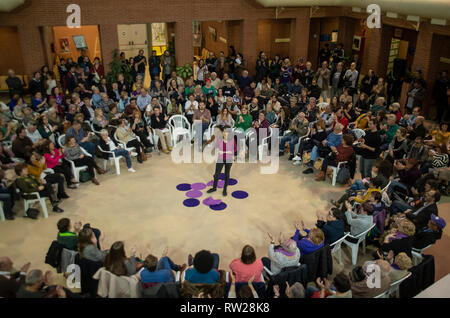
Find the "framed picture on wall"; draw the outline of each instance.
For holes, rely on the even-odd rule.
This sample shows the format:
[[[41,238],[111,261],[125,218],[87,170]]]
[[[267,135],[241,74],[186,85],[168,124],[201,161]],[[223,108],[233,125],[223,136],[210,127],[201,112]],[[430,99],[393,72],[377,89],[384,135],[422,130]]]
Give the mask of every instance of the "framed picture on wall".
[[[66,53],[70,52],[69,39],[67,38],[63,38],[59,40],[60,44],[60,52],[62,53]]]
[[[87,45],[85,40],[84,35],[75,35],[77,36],[73,36],[73,40],[77,49],[81,50],[83,49],[87,49]]]
[[[167,44],[166,41],[166,27],[165,23],[153,23],[151,24],[152,38],[152,46],[164,46]]]
[[[352,49],[356,51],[360,51],[361,47],[361,37],[359,36],[354,36],[353,39]]]
[[[217,37],[216,30],[216,29],[212,27],[208,27],[209,31],[210,34],[213,41],[215,42]]]

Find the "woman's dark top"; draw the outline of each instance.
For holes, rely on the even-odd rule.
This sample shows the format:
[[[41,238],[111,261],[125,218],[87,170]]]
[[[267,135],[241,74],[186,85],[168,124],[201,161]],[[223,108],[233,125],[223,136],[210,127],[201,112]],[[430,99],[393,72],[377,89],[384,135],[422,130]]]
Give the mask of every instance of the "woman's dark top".
[[[377,159],[379,155],[379,149],[381,145],[381,138],[379,132],[377,131],[374,132],[368,131],[364,137],[365,143],[367,146],[375,148],[375,151],[373,152],[367,149],[363,148],[362,147],[359,153],[365,159]]]

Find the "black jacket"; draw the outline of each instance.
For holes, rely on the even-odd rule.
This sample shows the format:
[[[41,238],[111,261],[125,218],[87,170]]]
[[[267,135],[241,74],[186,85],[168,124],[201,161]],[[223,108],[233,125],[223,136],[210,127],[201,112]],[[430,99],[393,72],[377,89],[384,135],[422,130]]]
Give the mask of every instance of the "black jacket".
[[[431,214],[436,214],[434,215],[438,216],[438,209],[436,203],[434,203],[421,210],[416,216],[415,214],[411,213],[406,214],[407,218],[411,220],[415,225],[417,229],[421,229],[427,226],[428,222],[431,218]]]
[[[103,262],[94,262],[90,260],[84,258],[80,258],[76,260],[76,264],[80,267],[81,291],[82,294],[87,294],[89,297],[94,298],[97,296],[98,280],[93,279],[94,274],[103,266]]]
[[[441,230],[437,232],[431,231],[433,232],[425,232],[421,231],[417,232],[415,236],[414,235],[413,247],[417,249],[420,249],[424,248],[429,245],[433,244],[442,237],[442,230]]]
[[[434,257],[431,255],[423,255],[423,259],[421,263],[409,269],[411,276],[400,284],[400,298],[412,298],[435,282],[435,268]]]
[[[23,84],[19,77],[9,77],[6,79],[6,83],[7,85],[9,90],[10,96],[11,97],[16,93],[20,95],[24,94],[23,93]]]
[[[306,289],[308,281],[308,270],[307,265],[303,264],[302,265],[293,267],[287,267],[282,269],[280,273],[272,277],[269,282],[268,287],[266,291],[266,298],[273,298],[274,295],[273,290],[273,285],[278,285],[280,288],[280,297],[285,297],[286,286],[286,282],[288,282],[290,286],[297,282],[301,283],[304,287]]]
[[[28,88],[31,95],[34,96],[37,92],[41,92],[43,96],[46,96],[46,94],[44,86],[44,82],[42,79],[39,81],[35,81],[37,80],[34,79],[30,80]]]
[[[395,256],[402,252],[405,252],[411,259],[412,255],[411,252],[414,238],[412,237],[407,237],[405,238],[392,240],[390,243],[385,243],[381,245],[380,249],[384,252],[388,253],[391,249],[393,251]]]
[[[333,270],[333,261],[331,253],[330,245],[325,245],[325,246],[311,253],[301,256],[300,262],[303,266],[304,263],[307,267],[308,277],[308,282],[313,282],[319,277],[323,278],[328,276],[332,274]]]
[[[111,151],[109,145],[102,139],[104,138],[100,138],[99,145],[100,148],[104,151]],[[103,153],[102,151],[102,157],[103,159],[107,159],[109,158],[109,154],[107,153]],[[117,147],[118,145],[114,139],[115,138],[111,138],[111,139],[115,144]]]

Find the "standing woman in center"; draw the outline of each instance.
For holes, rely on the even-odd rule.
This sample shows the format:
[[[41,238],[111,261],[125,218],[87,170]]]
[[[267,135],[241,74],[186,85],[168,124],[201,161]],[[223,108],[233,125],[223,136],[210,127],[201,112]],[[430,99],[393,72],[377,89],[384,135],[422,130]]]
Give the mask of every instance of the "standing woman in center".
[[[230,176],[230,173],[234,158],[234,155],[237,149],[237,147],[233,137],[229,135],[227,130],[230,129],[230,126],[219,126],[219,129],[223,135],[219,135],[215,142],[216,147],[218,150],[218,155],[214,177],[214,181],[213,188],[209,189],[206,193],[211,193],[216,191],[219,178],[222,170],[225,165],[225,181],[223,191],[223,196],[227,196],[227,188]],[[210,141],[214,140],[214,138]]]

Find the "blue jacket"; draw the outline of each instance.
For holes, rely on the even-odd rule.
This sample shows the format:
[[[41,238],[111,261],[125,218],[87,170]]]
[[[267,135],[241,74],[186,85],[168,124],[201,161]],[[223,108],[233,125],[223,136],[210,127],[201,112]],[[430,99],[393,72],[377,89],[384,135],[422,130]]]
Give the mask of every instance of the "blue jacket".
[[[296,241],[298,247],[300,251],[300,255],[306,255],[311,253],[323,247],[324,243],[319,244],[321,245],[316,245],[312,242],[306,237],[300,237],[300,232],[301,231],[297,230],[294,235],[293,240]],[[309,235],[309,230],[305,228],[305,230]]]
[[[331,147],[332,146],[336,147],[340,145],[342,143],[343,135],[341,134],[338,135],[333,132],[332,132],[326,137],[327,143],[326,141],[327,146]]]
[[[318,221],[316,225],[319,228],[324,232],[325,238],[325,244],[331,244],[338,240],[344,236],[344,221],[341,219],[337,219],[339,220],[325,222],[323,221]]]

